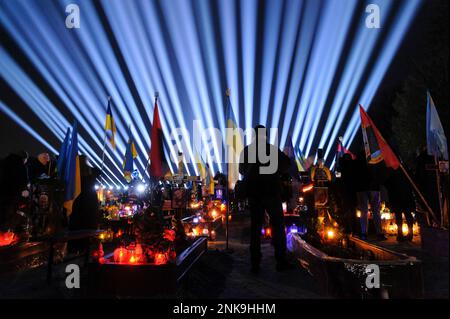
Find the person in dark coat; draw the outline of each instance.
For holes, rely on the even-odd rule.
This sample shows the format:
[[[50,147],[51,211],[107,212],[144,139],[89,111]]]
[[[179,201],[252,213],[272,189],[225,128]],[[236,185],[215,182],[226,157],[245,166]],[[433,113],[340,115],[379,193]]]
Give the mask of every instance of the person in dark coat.
[[[96,179],[100,174],[99,170],[90,166],[85,155],[80,155],[81,194],[73,201],[72,213],[69,218],[69,230],[96,229],[98,228],[100,216],[99,206],[97,194],[95,188]],[[73,252],[81,250],[81,248],[86,246],[88,239],[82,239],[69,242],[69,251]]]
[[[370,204],[373,220],[375,225],[376,235],[379,240],[385,240],[387,239],[384,234],[381,225],[381,216],[380,212],[381,206],[380,192],[381,178],[381,173],[384,169],[384,163],[382,162],[378,164],[367,164],[366,157],[364,151],[362,151],[357,154],[357,158],[355,162],[355,172],[356,176],[355,181],[355,187],[358,205],[359,209],[361,212],[360,222],[361,226],[361,238],[366,241],[368,233],[368,218],[369,204]]]
[[[6,158],[2,159],[0,169],[0,230],[7,230],[18,231],[20,226],[24,221],[24,217],[16,213],[19,207],[20,202],[29,196],[28,186],[29,182],[27,164],[29,157],[28,153],[24,151],[20,151],[18,152],[9,154]]]
[[[342,206],[344,217],[344,229],[346,233],[354,233],[354,226],[356,206],[356,200],[355,181],[356,179],[354,166],[355,162],[350,154],[346,153],[339,159],[339,165],[341,176],[340,181],[342,200]]]
[[[407,240],[412,241],[413,237],[413,230],[414,218],[412,214],[416,209],[413,188],[401,170],[394,170],[385,183],[385,187],[387,188],[389,197],[389,208],[395,213],[398,230],[397,240],[402,241]],[[403,216],[404,214],[408,228],[408,235],[404,238],[402,230]]]
[[[75,200],[73,204],[72,213],[70,216],[69,229],[73,230],[78,229],[96,229],[99,221],[99,207],[97,194],[95,188],[96,179],[99,175],[98,169],[92,168],[87,162],[86,156],[80,156],[81,189],[81,192]]]
[[[30,157],[27,162],[28,174],[29,180],[32,184],[38,179],[43,176],[49,177],[53,174],[56,164],[56,163],[52,161],[50,155],[47,153],[42,153],[35,157]],[[53,171],[51,171],[52,165],[53,167]]]
[[[281,197],[282,189],[280,175],[288,173],[290,159],[279,148],[267,142],[267,136],[265,127],[260,125],[255,128],[255,135],[251,144],[245,147],[240,156],[240,161],[239,172],[244,177],[251,214],[251,233],[250,250],[251,256],[252,272],[258,273],[261,259],[261,231],[263,224],[265,211],[269,214],[272,228],[274,249],[277,263],[277,270],[281,271],[290,267],[286,260],[286,236],[284,226],[284,220]],[[269,157],[265,162],[258,154],[263,153]]]

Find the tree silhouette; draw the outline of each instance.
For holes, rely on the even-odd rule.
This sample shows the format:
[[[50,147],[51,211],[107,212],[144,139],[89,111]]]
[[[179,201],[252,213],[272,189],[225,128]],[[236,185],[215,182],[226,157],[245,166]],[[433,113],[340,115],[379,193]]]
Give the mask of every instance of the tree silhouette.
[[[415,156],[418,149],[426,144],[426,91],[429,90],[434,101],[447,137],[448,135],[449,98],[448,89],[449,83],[448,79],[449,47],[448,38],[449,32],[448,18],[449,2],[445,0],[426,1],[418,17],[421,35],[417,40],[414,50],[409,57],[410,71],[401,89],[397,94],[393,103],[393,109],[394,113],[391,124],[394,139],[401,157],[405,160],[412,160]]]

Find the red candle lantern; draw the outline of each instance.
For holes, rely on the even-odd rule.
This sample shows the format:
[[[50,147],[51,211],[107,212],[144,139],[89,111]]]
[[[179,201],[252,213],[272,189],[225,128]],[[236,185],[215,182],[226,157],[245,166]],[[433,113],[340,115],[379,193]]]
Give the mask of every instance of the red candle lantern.
[[[157,253],[156,255],[155,253],[154,263],[157,265],[162,265],[167,263],[167,258],[165,254],[163,253]]]
[[[99,260],[104,257],[104,253],[102,245],[102,243],[99,243],[99,245],[98,249],[93,251],[92,253],[92,257],[97,260]]]
[[[144,261],[143,250],[141,244],[137,244],[135,248],[135,257],[136,255],[137,262],[142,262]]]
[[[134,253],[133,252],[130,256],[129,261],[128,260],[129,264],[135,264],[137,263],[137,259]]]
[[[175,231],[167,229],[164,230],[163,238],[173,242],[174,241],[176,236]]]
[[[7,246],[13,243],[15,236],[14,232],[9,231],[2,233],[1,231],[0,234],[0,246]]]
[[[137,262],[136,254],[135,253],[135,249],[136,247],[134,242],[127,247],[128,263],[131,264],[136,264]]]
[[[124,247],[120,247],[120,248],[115,249],[114,254],[114,262],[119,263],[123,263],[127,261],[128,259],[128,252]]]

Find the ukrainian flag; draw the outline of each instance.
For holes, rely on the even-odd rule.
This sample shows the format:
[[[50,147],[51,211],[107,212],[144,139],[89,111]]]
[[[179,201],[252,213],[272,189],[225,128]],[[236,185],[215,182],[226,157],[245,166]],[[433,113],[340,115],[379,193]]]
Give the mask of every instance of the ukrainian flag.
[[[75,121],[73,125],[70,143],[67,150],[67,156],[65,164],[64,173],[64,179],[66,187],[65,194],[64,203],[63,205],[66,209],[68,217],[72,212],[72,208],[74,200],[80,195],[81,191],[81,184],[80,165],[78,151],[77,123],[76,121]]]
[[[295,160],[297,165],[298,170],[301,172],[303,171],[303,172],[307,170],[306,159],[303,154],[301,150],[298,147],[297,152],[294,151],[294,153],[297,153],[295,156]]]
[[[114,139],[116,131],[116,128],[111,108],[111,98],[109,98],[108,101],[107,111],[106,113],[105,132],[108,137],[113,149],[115,149],[115,139]]]
[[[284,153],[288,156],[290,160],[290,164],[289,173],[291,177],[294,177],[298,179],[298,172],[302,170],[302,166],[297,157],[295,153],[295,150],[293,146],[292,139],[291,135],[289,135],[284,149]]]
[[[137,152],[132,137],[131,130],[130,128],[128,129],[129,139],[126,147],[126,151],[123,163],[124,178],[125,178],[127,182],[131,182],[131,175],[133,171],[133,159],[137,157]]]
[[[68,155],[68,151],[71,135],[70,126],[67,130],[64,140],[58,155],[57,166],[57,171],[58,175],[62,180],[64,176],[64,171],[65,167],[64,166]]]
[[[227,158],[228,178],[228,188],[233,190],[236,183],[239,179],[239,158],[241,153],[243,149],[243,143],[241,134],[237,131],[238,127],[236,119],[231,105],[230,96],[230,91],[227,89],[226,96],[226,128],[228,129],[226,135]]]
[[[201,180],[202,180],[206,179],[207,175],[206,167],[205,164],[198,151],[196,149],[195,155],[195,159],[199,173]]]
[[[212,169],[211,169],[208,164],[206,168],[208,173],[208,174],[206,178],[206,187],[207,185],[208,192],[210,195],[214,195],[215,186],[214,179],[214,175]]]

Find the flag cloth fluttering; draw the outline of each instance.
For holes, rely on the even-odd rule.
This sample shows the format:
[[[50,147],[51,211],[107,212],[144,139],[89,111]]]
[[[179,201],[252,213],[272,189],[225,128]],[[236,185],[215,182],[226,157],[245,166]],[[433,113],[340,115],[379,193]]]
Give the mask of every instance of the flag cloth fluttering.
[[[426,125],[427,149],[428,154],[436,157],[441,159],[448,160],[448,148],[447,139],[438,114],[432,98],[429,92],[427,92],[427,102]]]
[[[68,151],[70,143],[71,134],[70,127],[67,130],[65,137],[60,149],[57,162],[56,169],[57,167],[57,172],[61,179],[63,179],[64,172],[65,166],[64,166],[68,155]]]
[[[297,167],[300,172],[302,172],[306,171],[309,167],[307,166],[306,159],[302,152],[298,147],[296,151],[294,148],[294,152],[296,153],[296,161]]]
[[[226,95],[226,126],[227,130],[226,135],[226,142],[227,164],[228,184],[228,188],[233,190],[236,183],[239,179],[239,160],[240,154],[243,149],[243,144],[242,137],[238,128],[237,122],[231,105],[230,96],[230,92],[231,91],[227,90]]]
[[[195,149],[195,159],[201,180],[205,180],[207,176],[207,172],[206,165],[197,149]]]
[[[349,154],[354,161],[356,158],[354,154],[347,149],[345,147],[342,143],[341,139],[339,139],[337,148],[336,153],[336,160],[337,160],[343,156],[345,154]]]
[[[131,182],[132,178],[133,166],[133,159],[137,157],[137,153],[132,136],[130,126],[128,130],[129,137],[124,158],[123,165],[124,178],[128,183]]]
[[[163,132],[161,123],[159,115],[158,104],[158,98],[159,97],[155,96],[155,102],[153,115],[153,119],[151,131],[151,142],[150,159],[149,174],[152,179],[158,179],[163,178],[166,172],[164,162],[163,139]]]
[[[359,105],[361,120],[361,125],[366,155],[367,160],[369,164],[376,164],[384,160],[386,166],[394,169],[398,169],[400,165],[399,160],[385,140],[361,105]]]
[[[67,148],[67,155],[63,171],[62,179],[65,183],[66,188],[65,193],[64,203],[63,205],[66,209],[68,217],[72,212],[72,208],[74,200],[78,197],[81,192],[81,184],[80,165],[78,151],[78,143],[77,122],[75,121],[73,125],[72,130],[71,136],[69,144]]]
[[[114,119],[112,113],[111,104],[111,100],[109,97],[108,102],[108,104],[106,114],[105,129],[105,133],[109,140],[113,149],[115,149],[115,138],[116,128]]]
[[[213,195],[214,195],[215,186],[214,179],[214,175],[212,170],[209,166],[208,163],[206,166],[207,174],[205,183],[207,187],[208,193],[208,194]]]

